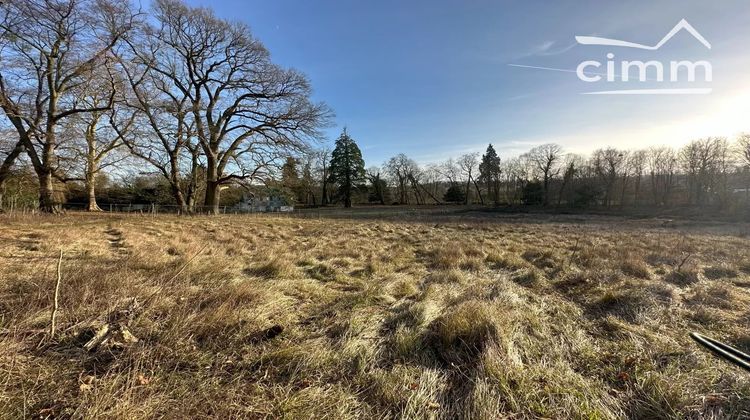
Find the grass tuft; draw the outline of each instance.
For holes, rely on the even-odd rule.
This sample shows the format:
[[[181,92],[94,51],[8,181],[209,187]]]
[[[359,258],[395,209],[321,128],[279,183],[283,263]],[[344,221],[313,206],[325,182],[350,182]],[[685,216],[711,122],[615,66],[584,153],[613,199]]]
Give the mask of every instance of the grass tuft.
[[[448,363],[463,363],[475,360],[486,346],[497,337],[498,333],[492,307],[486,303],[475,301],[467,301],[447,311],[441,316],[433,321],[430,328],[432,346],[442,360]]]
[[[292,277],[295,273],[295,267],[285,259],[281,258],[274,258],[264,262],[255,264],[254,264],[244,270],[246,275],[270,279],[279,279]]]

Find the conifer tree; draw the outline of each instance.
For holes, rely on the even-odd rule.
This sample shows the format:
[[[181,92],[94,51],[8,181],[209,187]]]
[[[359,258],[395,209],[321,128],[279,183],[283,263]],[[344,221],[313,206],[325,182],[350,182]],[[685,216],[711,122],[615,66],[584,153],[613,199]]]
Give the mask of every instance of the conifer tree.
[[[336,141],[330,163],[330,182],[337,186],[338,194],[339,198],[344,201],[344,206],[348,208],[352,206],[352,196],[355,191],[360,188],[365,175],[364,164],[360,150],[356,143],[347,133],[346,128]]]
[[[500,165],[500,159],[491,143],[489,144],[487,150],[483,156],[479,167],[481,180],[486,186],[489,196],[496,205],[499,203],[500,181],[501,170]]]

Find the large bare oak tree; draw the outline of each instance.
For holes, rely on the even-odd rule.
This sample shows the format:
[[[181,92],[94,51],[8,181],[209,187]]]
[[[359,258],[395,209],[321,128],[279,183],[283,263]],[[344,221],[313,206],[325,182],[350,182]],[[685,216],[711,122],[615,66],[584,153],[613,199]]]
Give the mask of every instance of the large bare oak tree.
[[[286,154],[307,149],[309,141],[320,136],[319,129],[327,123],[331,111],[324,105],[310,101],[311,89],[307,79],[296,71],[282,68],[272,63],[268,52],[245,25],[219,19],[208,9],[189,7],[177,0],[157,0],[154,4],[154,22],[144,29],[141,37],[129,39],[129,61],[135,63],[175,108],[174,116],[185,120],[172,125],[192,127],[192,134],[202,153],[206,170],[205,209],[214,213],[219,212],[220,192],[223,186],[234,181],[253,181],[273,163]],[[141,108],[146,108],[146,104],[139,100]]]
[[[132,16],[126,6],[111,0],[7,0],[0,4],[0,60],[4,64],[0,68],[0,105],[16,132],[39,179],[39,206],[42,211],[55,212],[60,210],[61,200],[55,192],[55,180],[65,181],[66,175],[60,169],[58,155],[60,126],[65,119],[80,114],[111,109],[111,100],[102,106],[91,107],[70,93],[93,76],[95,67],[106,64],[107,56],[132,23]]]

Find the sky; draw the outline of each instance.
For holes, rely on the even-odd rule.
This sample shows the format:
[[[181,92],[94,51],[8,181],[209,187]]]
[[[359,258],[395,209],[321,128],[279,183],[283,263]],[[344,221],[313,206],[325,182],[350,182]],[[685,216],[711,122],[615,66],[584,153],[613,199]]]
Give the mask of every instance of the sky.
[[[403,0],[354,1],[350,0],[186,0],[190,5],[211,7],[218,16],[247,23],[256,37],[270,50],[273,62],[302,71],[311,79],[315,100],[327,103],[336,114],[335,124],[326,131],[331,143],[345,126],[362,150],[367,166],[376,165],[401,152],[422,163],[436,162],[465,153],[483,151],[491,142],[503,159],[514,156],[542,143],[559,143],[567,152],[586,153],[600,147],[610,146],[630,149],[660,145],[678,146],[701,136],[734,136],[750,129],[750,3],[746,0],[575,1]],[[687,82],[687,74],[678,73],[678,82],[643,81],[583,82],[574,71],[581,62],[593,60],[604,64],[586,75],[605,71],[608,53],[615,54],[612,60],[619,68],[621,60],[656,60],[663,63],[668,80],[670,60],[708,61],[712,67],[712,81],[708,83],[700,69],[695,83]],[[576,35],[612,38],[653,46],[684,18],[712,45],[710,50],[684,30],[656,51],[613,46],[579,45]],[[710,95],[585,95],[591,91],[656,88],[711,88]]]

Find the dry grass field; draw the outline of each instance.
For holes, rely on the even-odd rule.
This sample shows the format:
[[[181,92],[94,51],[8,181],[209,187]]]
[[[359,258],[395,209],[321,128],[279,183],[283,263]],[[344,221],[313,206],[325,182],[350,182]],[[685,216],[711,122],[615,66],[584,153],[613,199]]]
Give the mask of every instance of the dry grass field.
[[[602,218],[456,216],[370,220],[280,218],[271,216],[159,217],[73,214],[59,217],[0,217],[0,418],[414,418],[589,418],[747,418],[750,414],[750,375],[699,349],[687,335],[695,330],[750,351],[750,243],[746,226],[687,224]],[[60,248],[63,252],[55,337],[48,336]],[[105,324],[117,331],[88,352],[84,347]]]

